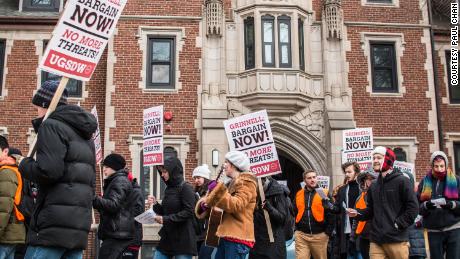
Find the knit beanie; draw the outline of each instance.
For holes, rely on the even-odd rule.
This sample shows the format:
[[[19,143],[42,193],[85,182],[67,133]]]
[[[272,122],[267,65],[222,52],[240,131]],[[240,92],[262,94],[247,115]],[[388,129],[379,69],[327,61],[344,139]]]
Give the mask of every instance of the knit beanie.
[[[108,155],[103,161],[102,163],[103,165],[112,169],[115,171],[117,171],[125,168],[126,164],[126,163],[125,159],[121,155],[113,153],[113,154]]]
[[[445,166],[447,169],[448,165],[448,159],[446,154],[442,151],[436,151],[434,152],[433,152],[431,156],[430,161],[431,166],[433,166],[434,162],[434,161],[437,157],[441,157],[445,162]]]
[[[33,97],[32,102],[35,105],[44,108],[48,108],[55,93],[58,87],[59,83],[59,81],[51,80],[49,80],[44,82]],[[67,104],[67,98],[68,96],[67,89],[64,89],[64,90],[59,101],[59,105],[66,104]]]
[[[241,171],[244,172],[249,171],[250,167],[250,163],[249,159],[245,153],[240,151],[230,151],[225,155],[225,159],[229,161],[231,163]]]
[[[196,177],[197,176],[202,177],[206,179],[210,179],[210,171],[207,164],[203,164],[203,165],[196,167],[193,171],[192,177]]]
[[[393,164],[396,159],[396,157],[393,151],[389,148],[381,146],[377,146],[372,152],[372,156],[375,154],[380,154],[384,156],[384,160],[383,164],[381,168],[381,172],[384,172],[390,170],[393,166]]]

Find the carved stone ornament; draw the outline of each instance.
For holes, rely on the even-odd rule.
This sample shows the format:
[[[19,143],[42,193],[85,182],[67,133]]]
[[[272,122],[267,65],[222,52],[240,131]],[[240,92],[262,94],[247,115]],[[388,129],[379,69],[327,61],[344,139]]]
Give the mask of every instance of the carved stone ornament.
[[[308,131],[322,143],[325,141],[324,136],[324,103],[320,101],[313,101],[310,105],[293,116],[291,118],[292,121],[303,127]]]
[[[341,0],[326,0],[324,6],[324,18],[326,25],[327,39],[342,39],[343,16],[341,5]]]
[[[206,33],[207,37],[212,36],[222,37],[223,15],[223,4],[222,0],[206,0],[205,4],[206,12]]]

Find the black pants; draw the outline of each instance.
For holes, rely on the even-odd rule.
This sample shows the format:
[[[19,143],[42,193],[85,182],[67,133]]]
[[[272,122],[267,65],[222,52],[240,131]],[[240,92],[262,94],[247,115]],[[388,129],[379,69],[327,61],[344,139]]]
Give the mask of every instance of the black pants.
[[[444,252],[447,259],[456,259],[460,258],[460,229],[455,229],[450,231],[440,232],[428,232],[428,238],[429,242],[430,252],[431,259],[444,259]]]
[[[360,238],[359,242],[359,246],[361,254],[363,258],[364,259],[368,259],[370,258],[369,254],[370,246],[370,239]]]

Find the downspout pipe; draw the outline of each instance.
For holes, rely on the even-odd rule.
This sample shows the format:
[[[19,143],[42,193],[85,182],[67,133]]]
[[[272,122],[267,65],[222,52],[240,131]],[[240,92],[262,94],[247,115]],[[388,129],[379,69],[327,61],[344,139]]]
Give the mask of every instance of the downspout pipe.
[[[431,0],[427,0],[428,10],[428,14],[430,29],[431,52],[432,57],[433,75],[434,79],[435,97],[436,112],[438,131],[439,150],[444,150],[443,127],[441,118],[442,116],[440,107],[441,103],[440,96],[440,90],[438,78],[437,61],[436,63],[435,47],[434,32],[433,28],[432,11]]]

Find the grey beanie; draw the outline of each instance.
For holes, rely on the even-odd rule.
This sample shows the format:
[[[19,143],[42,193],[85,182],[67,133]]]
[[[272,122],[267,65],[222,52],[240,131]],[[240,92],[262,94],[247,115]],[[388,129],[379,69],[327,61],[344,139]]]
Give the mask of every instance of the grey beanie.
[[[448,159],[446,154],[442,151],[436,151],[432,153],[430,160],[430,164],[433,166],[434,161],[436,157],[440,156],[444,159],[445,163],[445,166],[447,169],[448,165]]]
[[[225,159],[226,159],[240,170],[244,172],[249,171],[250,167],[250,162],[248,157],[244,152],[238,151],[230,151],[225,155]]]

